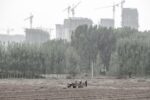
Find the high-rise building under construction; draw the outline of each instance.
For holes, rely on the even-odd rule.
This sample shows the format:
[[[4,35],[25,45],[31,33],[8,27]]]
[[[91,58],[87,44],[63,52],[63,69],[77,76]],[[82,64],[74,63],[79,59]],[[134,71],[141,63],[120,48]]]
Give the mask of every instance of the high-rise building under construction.
[[[75,31],[78,26],[82,25],[86,25],[91,26],[93,23],[91,19],[78,17],[71,17],[67,19],[65,19],[63,24],[56,24],[56,38],[59,39],[67,40],[69,43],[71,40],[71,36],[74,31]]]
[[[137,31],[139,26],[138,19],[139,21],[138,16],[138,10],[135,8],[123,8],[122,13],[122,27],[129,27],[133,29],[137,29]]]
[[[41,29],[35,29],[31,28],[33,29],[29,28],[31,29],[25,29],[26,37],[26,42],[31,43],[43,43],[48,41],[49,39],[49,33],[48,32]]]
[[[101,25],[103,27],[110,28],[114,28],[114,20],[112,19],[104,18],[102,19],[101,20],[100,26]]]

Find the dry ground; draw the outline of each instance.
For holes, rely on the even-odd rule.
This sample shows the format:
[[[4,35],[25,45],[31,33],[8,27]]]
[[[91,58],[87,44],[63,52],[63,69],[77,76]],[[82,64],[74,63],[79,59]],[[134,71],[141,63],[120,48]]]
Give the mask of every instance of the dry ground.
[[[66,84],[70,82],[74,82],[76,80],[57,79],[9,79],[4,79],[0,80],[0,100],[150,100],[150,80],[148,79],[119,79],[105,78],[101,78],[99,79],[91,79],[93,80],[88,79],[88,87],[79,89],[64,89],[65,86],[66,88]]]

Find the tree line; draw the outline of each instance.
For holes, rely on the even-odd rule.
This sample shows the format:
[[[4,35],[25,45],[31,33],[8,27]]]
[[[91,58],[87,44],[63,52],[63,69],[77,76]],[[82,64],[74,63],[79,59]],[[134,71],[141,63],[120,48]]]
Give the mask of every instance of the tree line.
[[[71,39],[72,41],[68,43],[67,41],[63,40],[50,40],[42,44],[17,43],[0,43],[0,78],[13,77],[38,78],[42,78],[42,74],[69,74],[74,75],[78,74],[95,75],[103,74],[118,75],[128,75],[128,73],[132,73],[136,76],[142,76],[149,75],[150,73],[150,31],[140,32],[134,29],[126,28],[113,29],[111,28],[106,28],[98,26],[90,26],[84,25],[78,27],[72,34]]]

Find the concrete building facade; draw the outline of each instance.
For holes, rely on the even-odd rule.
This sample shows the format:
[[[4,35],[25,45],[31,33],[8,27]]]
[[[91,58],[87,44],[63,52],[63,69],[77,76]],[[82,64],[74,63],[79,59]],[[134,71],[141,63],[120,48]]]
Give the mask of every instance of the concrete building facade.
[[[137,31],[139,26],[138,19],[139,21],[138,15],[139,17],[138,13],[138,10],[135,8],[123,8],[122,15],[122,27],[129,27],[133,29],[137,29]]]
[[[56,24],[56,38],[59,39],[64,39],[65,38],[64,35],[64,26],[60,24]]]
[[[63,39],[68,41],[69,43],[71,40],[71,36],[72,34],[78,26],[82,25],[86,25],[91,26],[93,24],[92,20],[91,20],[87,18],[75,17],[71,17],[69,18],[64,20],[64,21],[63,25],[59,24],[56,24],[56,39]]]
[[[8,44],[7,43],[15,42],[16,43],[21,43],[25,41],[25,36],[23,35],[13,35],[1,34],[0,37],[0,42]]]
[[[26,42],[31,43],[42,43],[48,41],[50,39],[49,34],[48,32],[41,29],[27,29],[25,30],[26,36]]]
[[[106,19],[101,19],[101,21],[100,25],[103,27],[110,28],[114,28],[114,21],[115,20],[111,19],[106,18],[108,19],[104,18]]]

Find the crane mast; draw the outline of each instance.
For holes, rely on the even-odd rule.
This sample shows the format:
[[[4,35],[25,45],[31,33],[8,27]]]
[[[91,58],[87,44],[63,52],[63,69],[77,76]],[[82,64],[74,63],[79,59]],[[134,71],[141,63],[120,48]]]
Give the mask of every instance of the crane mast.
[[[123,5],[124,7],[125,0],[122,0],[121,3],[121,25],[122,27],[122,22],[123,10]]]
[[[75,15],[75,10],[79,5],[81,2],[82,1],[79,2],[74,6],[71,8],[72,16],[73,18]]]
[[[24,19],[26,20],[24,21],[29,20],[30,26],[30,28],[32,28],[33,18],[34,16],[31,14],[28,18]]]
[[[77,3],[77,4],[73,6],[69,6],[62,11],[67,11],[68,15],[68,19],[70,16],[70,11],[72,15],[72,17],[75,17],[75,10],[79,5],[81,2],[81,1]]]
[[[122,6],[121,7],[121,13],[122,15],[123,7],[123,6],[125,2],[125,0],[123,0],[120,2],[116,4],[114,2],[113,5],[104,7],[101,8],[108,8],[112,7],[113,9],[112,8],[113,15],[113,17],[112,15],[114,22],[114,26],[115,24],[115,17],[116,7]],[[101,9],[100,7],[99,9]]]

